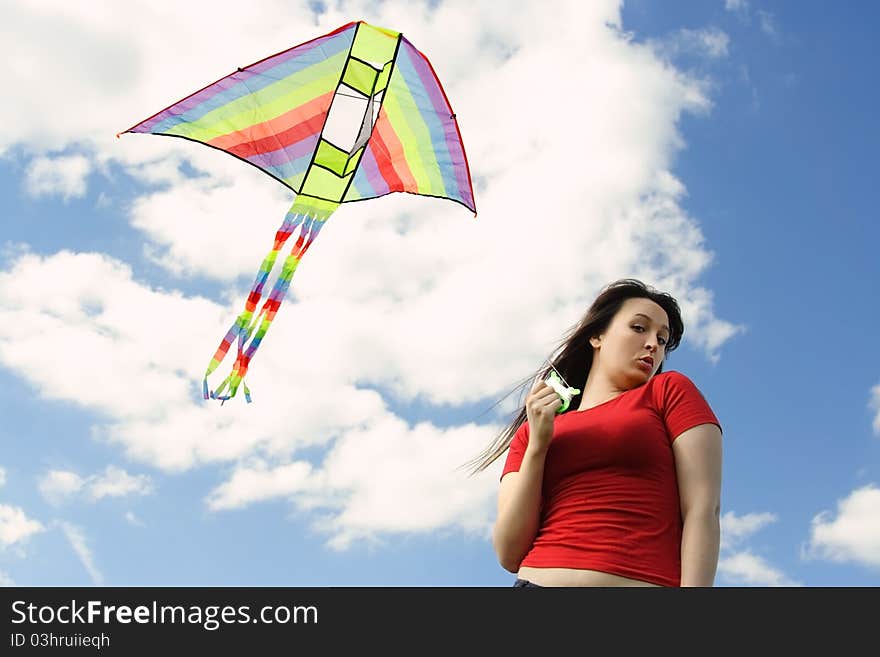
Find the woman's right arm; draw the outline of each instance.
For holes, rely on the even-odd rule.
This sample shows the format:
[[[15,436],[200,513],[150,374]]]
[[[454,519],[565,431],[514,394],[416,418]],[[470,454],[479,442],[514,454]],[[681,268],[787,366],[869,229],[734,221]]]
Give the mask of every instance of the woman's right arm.
[[[530,548],[538,531],[541,506],[541,491],[546,450],[540,454],[528,447],[524,455],[519,472],[509,472],[502,478],[499,489],[497,517],[493,532],[493,545],[501,565],[504,569],[514,573],[518,571],[520,563]]]
[[[502,478],[499,489],[497,518],[493,531],[493,545],[502,568],[514,573],[518,571],[520,563],[530,548],[539,529],[543,475],[546,456],[553,430],[553,423],[557,409],[561,406],[561,400],[554,390],[540,381],[526,399],[526,407],[530,431],[529,441],[518,472],[509,472]]]

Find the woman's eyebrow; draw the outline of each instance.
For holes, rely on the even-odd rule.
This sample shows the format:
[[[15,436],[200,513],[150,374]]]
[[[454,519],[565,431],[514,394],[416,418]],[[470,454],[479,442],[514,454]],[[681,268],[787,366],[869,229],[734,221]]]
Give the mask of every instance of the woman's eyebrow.
[[[639,316],[644,318],[648,320],[650,324],[654,321],[648,316],[642,313],[636,313],[635,316]],[[664,324],[662,327],[664,329],[668,332],[671,332],[669,328],[669,327]]]

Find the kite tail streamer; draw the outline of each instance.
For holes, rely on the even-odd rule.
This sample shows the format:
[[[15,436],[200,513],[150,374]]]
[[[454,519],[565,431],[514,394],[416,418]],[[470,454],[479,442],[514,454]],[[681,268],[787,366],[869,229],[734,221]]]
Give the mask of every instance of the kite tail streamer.
[[[252,401],[249,388],[243,381],[255,353],[266,334],[287,292],[293,275],[302,259],[332,212],[339,205],[335,203],[315,203],[316,199],[305,202],[298,199],[288,212],[281,227],[277,231],[273,247],[262,263],[246,302],[245,309],[237,318],[222,340],[206,371],[203,383],[203,395],[205,399],[221,400],[221,404],[234,397],[241,385],[248,404]],[[259,313],[255,317],[254,312],[261,299],[264,286],[282,248],[298,226],[299,234]],[[226,356],[233,341],[237,342],[237,355],[230,373],[214,391],[209,390],[207,379],[217,368]],[[255,327],[256,333],[251,340]]]

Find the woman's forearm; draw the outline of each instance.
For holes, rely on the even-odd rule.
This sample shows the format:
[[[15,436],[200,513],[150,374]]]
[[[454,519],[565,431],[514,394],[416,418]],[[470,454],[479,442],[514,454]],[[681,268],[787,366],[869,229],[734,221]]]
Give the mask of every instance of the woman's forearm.
[[[516,479],[508,497],[499,509],[493,532],[493,545],[502,567],[511,572],[516,572],[523,558],[530,548],[537,533],[540,519],[543,474],[546,451],[531,451],[527,449],[525,453]]]
[[[711,510],[701,511],[694,510],[684,517],[681,547],[681,587],[712,587],[716,572],[720,546],[720,523],[717,513]]]

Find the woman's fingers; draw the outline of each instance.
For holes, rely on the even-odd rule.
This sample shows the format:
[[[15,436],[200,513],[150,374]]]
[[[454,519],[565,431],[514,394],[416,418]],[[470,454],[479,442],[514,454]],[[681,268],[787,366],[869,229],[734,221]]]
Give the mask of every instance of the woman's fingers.
[[[530,396],[538,397],[539,398],[545,396],[550,393],[555,393],[554,389],[546,384],[543,380],[539,380],[536,384],[532,389]]]
[[[545,388],[549,388],[546,383],[542,380],[538,379],[533,386],[529,394],[529,396],[540,394]]]
[[[555,390],[541,381],[533,390],[527,403],[535,404],[536,408],[545,409],[551,409],[555,412],[562,404],[561,399]]]

